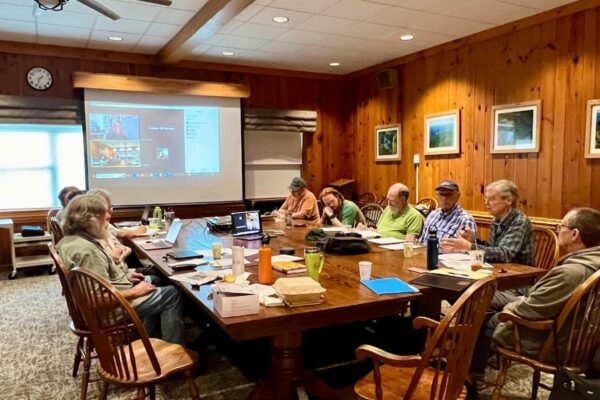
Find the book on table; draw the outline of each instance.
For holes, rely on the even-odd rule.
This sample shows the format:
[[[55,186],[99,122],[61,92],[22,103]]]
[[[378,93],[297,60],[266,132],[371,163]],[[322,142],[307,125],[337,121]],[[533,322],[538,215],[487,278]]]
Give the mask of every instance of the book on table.
[[[271,263],[274,270],[288,274],[294,274],[298,273],[307,272],[307,269],[305,265],[292,261],[279,261]]]

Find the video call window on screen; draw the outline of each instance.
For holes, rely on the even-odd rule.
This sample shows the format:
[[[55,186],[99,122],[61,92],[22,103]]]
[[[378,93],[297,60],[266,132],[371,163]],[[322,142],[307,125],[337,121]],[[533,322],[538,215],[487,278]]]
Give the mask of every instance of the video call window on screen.
[[[90,140],[91,163],[93,167],[139,167],[141,163],[140,140],[140,123],[138,115],[90,113]]]

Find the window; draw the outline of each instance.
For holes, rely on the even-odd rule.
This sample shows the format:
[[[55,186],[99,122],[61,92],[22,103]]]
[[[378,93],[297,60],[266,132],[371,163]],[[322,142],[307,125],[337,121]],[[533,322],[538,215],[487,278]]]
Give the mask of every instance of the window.
[[[72,185],[85,189],[85,173],[83,133],[81,125],[45,125],[23,124],[0,124],[0,186],[2,194],[0,198],[0,209],[18,209],[60,207],[57,196],[62,187]]]

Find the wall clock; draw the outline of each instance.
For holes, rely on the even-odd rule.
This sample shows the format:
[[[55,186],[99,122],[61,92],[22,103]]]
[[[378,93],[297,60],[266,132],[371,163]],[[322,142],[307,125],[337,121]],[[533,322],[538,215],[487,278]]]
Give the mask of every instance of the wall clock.
[[[27,73],[27,82],[33,89],[37,90],[42,91],[46,90],[50,88],[53,82],[53,78],[51,72],[45,68],[41,67],[32,67]]]

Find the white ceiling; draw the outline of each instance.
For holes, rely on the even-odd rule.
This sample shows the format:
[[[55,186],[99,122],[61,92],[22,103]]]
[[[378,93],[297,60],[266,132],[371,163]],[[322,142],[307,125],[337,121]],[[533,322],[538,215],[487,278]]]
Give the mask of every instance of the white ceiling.
[[[527,17],[574,1],[569,0],[288,0],[256,0],[203,43],[199,43],[185,59],[191,60],[337,74],[346,74],[500,25]],[[93,11],[75,0],[70,0],[60,12],[45,11],[40,17],[33,17],[34,0],[0,0],[0,40],[149,54],[156,54],[208,0],[174,0],[170,7],[158,6],[133,0],[97,0],[102,4],[119,14],[122,19],[114,21]],[[289,18],[288,23],[279,24],[272,21],[274,16],[285,16]],[[398,38],[405,33],[414,34],[415,40],[404,42]],[[124,40],[120,42],[107,41],[107,36],[121,36]],[[334,69],[327,64],[335,61],[342,64]],[[222,51],[233,51],[235,56],[223,56]]]

